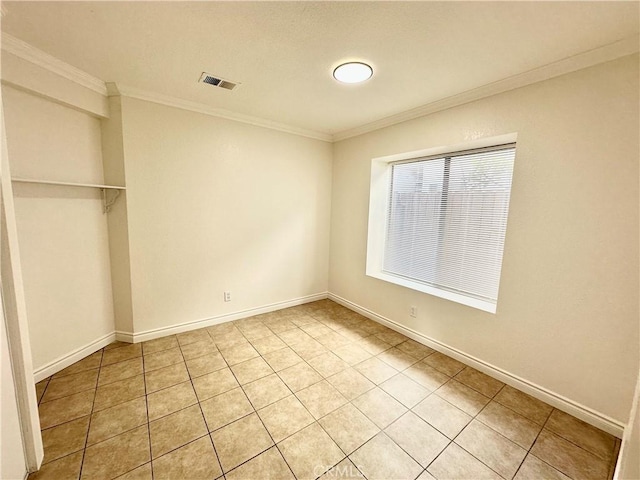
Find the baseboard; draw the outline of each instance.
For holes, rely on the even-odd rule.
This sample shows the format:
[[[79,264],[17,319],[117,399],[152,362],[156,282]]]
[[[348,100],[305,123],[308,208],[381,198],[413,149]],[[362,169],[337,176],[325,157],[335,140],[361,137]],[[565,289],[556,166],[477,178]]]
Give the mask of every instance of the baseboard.
[[[115,340],[116,336],[115,332],[112,332],[97,339],[90,343],[52,361],[34,371],[34,379],[36,383],[58,372],[76,362],[88,356],[104,347]]]
[[[118,340],[133,343],[137,343],[175,334],[198,329],[244,318],[260,314],[300,305],[328,298],[328,292],[323,292],[315,294],[244,310],[170,326],[135,333],[120,331],[115,331],[115,338]]]
[[[329,292],[328,298],[375,321],[384,325],[418,342],[456,359],[484,373],[580,419],[617,437],[622,438],[625,425],[616,420],[536,384],[472,356],[427,336],[337,295]]]

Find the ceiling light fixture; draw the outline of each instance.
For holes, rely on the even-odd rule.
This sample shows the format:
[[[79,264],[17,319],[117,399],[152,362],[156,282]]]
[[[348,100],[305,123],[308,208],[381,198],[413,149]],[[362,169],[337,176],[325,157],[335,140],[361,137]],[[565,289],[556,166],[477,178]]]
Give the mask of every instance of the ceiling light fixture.
[[[333,72],[333,76],[337,81],[350,84],[363,82],[369,79],[373,74],[373,70],[371,66],[361,62],[348,62],[336,67]]]

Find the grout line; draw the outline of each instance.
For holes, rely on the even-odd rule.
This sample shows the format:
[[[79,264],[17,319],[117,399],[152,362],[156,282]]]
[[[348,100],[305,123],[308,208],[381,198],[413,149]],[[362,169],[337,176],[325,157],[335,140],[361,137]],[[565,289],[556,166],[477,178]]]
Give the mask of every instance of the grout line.
[[[147,383],[145,367],[145,361],[143,347],[141,344],[140,351],[141,349],[142,365],[142,371],[144,390],[145,404],[147,421],[146,423],[148,435],[149,453],[149,460],[151,471],[151,476],[153,480],[154,476],[151,436],[150,433],[151,430],[148,400]]]

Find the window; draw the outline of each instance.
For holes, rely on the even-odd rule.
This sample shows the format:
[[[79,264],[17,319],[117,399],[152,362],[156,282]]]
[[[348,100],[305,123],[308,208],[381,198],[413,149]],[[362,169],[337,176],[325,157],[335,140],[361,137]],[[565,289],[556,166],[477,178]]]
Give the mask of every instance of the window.
[[[372,166],[372,181],[367,268],[368,275],[494,313],[496,309],[507,221],[515,151],[513,135],[492,139],[503,141],[487,146],[488,139],[466,148],[439,152],[426,151],[374,160]],[[509,137],[512,141],[504,142]]]

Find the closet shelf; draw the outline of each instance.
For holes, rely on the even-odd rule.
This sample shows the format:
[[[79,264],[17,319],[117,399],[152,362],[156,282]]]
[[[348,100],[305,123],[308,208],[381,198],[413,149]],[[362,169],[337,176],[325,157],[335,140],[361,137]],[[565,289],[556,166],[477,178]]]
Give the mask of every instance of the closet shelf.
[[[42,184],[49,185],[70,186],[79,187],[98,188],[103,189],[126,190],[126,187],[109,185],[83,183],[67,182],[55,181],[43,180],[20,178],[15,178],[11,178],[13,182],[23,183]]]
[[[89,188],[97,188],[102,190],[102,198],[103,212],[104,214],[109,213],[122,191],[126,190],[126,187],[109,185],[83,183],[65,182],[33,179],[19,178],[14,177],[11,182],[49,185],[60,186],[82,187]],[[114,190],[114,192],[110,199],[106,191]]]

